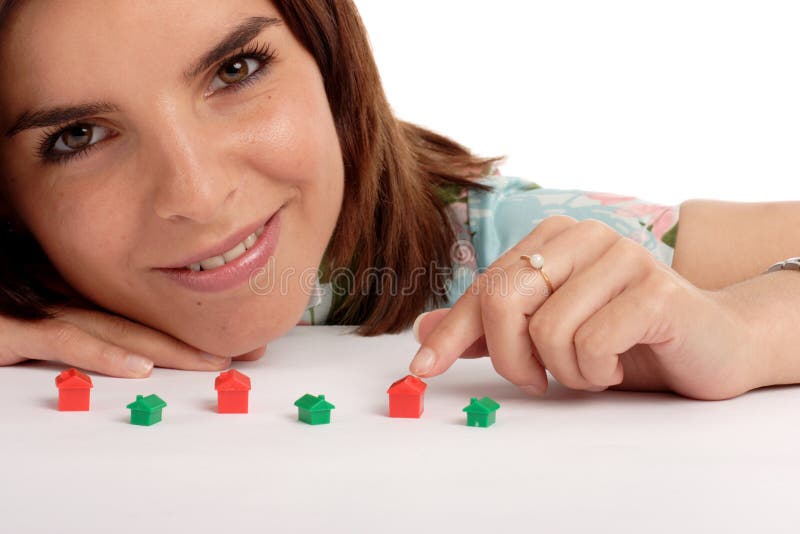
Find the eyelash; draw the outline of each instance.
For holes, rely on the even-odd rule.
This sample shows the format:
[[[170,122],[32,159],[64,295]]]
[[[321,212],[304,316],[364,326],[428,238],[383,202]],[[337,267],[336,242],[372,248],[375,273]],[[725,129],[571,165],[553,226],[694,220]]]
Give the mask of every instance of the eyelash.
[[[247,58],[256,59],[260,64],[259,68],[242,80],[217,90],[214,92],[227,91],[238,91],[256,82],[266,71],[277,55],[276,51],[270,48],[269,44],[259,45],[255,43],[244,48],[222,60],[218,65],[214,74],[224,66],[237,60],[242,60]],[[45,164],[53,164],[57,163],[64,164],[76,157],[85,155],[101,142],[93,143],[81,149],[53,156],[50,152],[61,136],[72,128],[79,126],[91,127],[96,126],[85,122],[75,122],[43,133],[38,143],[37,155]]]

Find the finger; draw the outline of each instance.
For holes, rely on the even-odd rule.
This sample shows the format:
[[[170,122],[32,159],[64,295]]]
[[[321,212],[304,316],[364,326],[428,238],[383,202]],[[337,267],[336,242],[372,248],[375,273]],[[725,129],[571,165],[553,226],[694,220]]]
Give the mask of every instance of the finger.
[[[549,292],[540,272],[532,268],[530,264],[517,256],[516,261],[505,268],[500,279],[489,288],[481,292],[481,307],[484,330],[493,365],[499,374],[514,384],[525,387],[526,391],[545,391],[548,384],[545,370],[533,355],[536,350],[542,356],[541,348],[532,337],[528,329],[531,317],[546,300]],[[608,226],[596,220],[584,220],[571,225],[542,243],[521,242],[520,252],[544,251],[545,257],[559,259],[554,270],[547,266],[555,290],[576,270],[593,261],[603,253],[620,235]]]
[[[265,354],[266,346],[267,345],[254,349],[254,350],[232,358],[233,360],[240,361],[254,361],[260,359]]]
[[[534,295],[541,280],[535,273],[528,271],[520,271],[511,266],[502,276],[503,280],[492,284],[481,292],[481,313],[486,343],[493,367],[501,377],[531,393],[543,395],[547,388],[547,376],[544,368],[533,356],[533,344],[528,333],[528,317],[525,313],[529,300],[542,297]],[[523,277],[513,277],[510,273],[521,273]]]
[[[425,339],[410,365],[410,371],[417,376],[428,377],[440,374],[450,367],[454,361],[484,334],[480,306],[480,292],[485,273],[482,273],[465,291],[431,333]],[[575,223],[574,218],[563,216],[551,216],[540,222],[524,241],[533,242],[541,242]],[[519,259],[520,249],[518,244],[512,247],[493,263],[487,270],[496,269],[510,263],[515,255]]]
[[[152,360],[121,347],[100,339],[69,322],[58,319],[33,322],[25,328],[30,330],[30,335],[24,335],[26,345],[23,350],[33,359],[59,361],[71,366],[100,373],[111,376],[127,378],[143,378],[151,373],[153,366]]]
[[[424,341],[446,314],[450,312],[450,308],[443,308],[420,314],[415,321],[413,329],[413,333],[415,338],[418,343]],[[478,340],[468,347],[460,356],[460,358],[471,358],[484,357],[489,355],[488,349],[486,343],[485,336],[481,336]],[[541,359],[534,345],[533,350],[533,357],[543,366]]]
[[[670,308],[670,290],[661,285],[646,282],[628,287],[618,296],[583,323],[578,329],[575,335],[575,346],[577,353],[577,360],[582,373],[596,384],[608,386],[623,383],[624,371],[620,355],[628,351],[637,344],[669,343],[677,339],[671,324],[669,314],[665,312]]]
[[[450,308],[442,308],[420,314],[417,318],[412,329],[415,339],[419,343],[423,342],[450,311]],[[459,357],[462,358],[472,358],[486,356],[488,355],[488,350],[486,346],[485,337],[482,336],[468,347],[464,351]]]
[[[575,389],[587,389],[593,386],[605,386],[615,369],[588,367],[589,376],[583,373],[584,369],[579,366],[576,345],[576,333],[580,326],[629,286],[636,283],[656,260],[651,253],[630,239],[619,238],[595,261],[584,268],[579,266],[575,274],[569,279],[534,313],[529,326],[531,335],[547,368],[558,382],[567,387]],[[559,257],[548,250],[552,257]]]
[[[125,348],[134,353],[144,355],[160,367],[189,370],[221,370],[229,367],[231,358],[208,354],[177,339],[164,333],[120,316],[98,311],[69,308],[64,311],[62,319],[78,326],[97,337]]]

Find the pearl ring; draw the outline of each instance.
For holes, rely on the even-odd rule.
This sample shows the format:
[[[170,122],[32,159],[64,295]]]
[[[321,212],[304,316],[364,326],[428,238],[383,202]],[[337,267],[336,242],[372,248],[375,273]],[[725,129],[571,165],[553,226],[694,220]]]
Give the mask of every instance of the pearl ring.
[[[552,284],[549,277],[547,275],[542,269],[544,265],[544,257],[540,254],[536,253],[531,255],[521,255],[520,258],[526,260],[532,268],[538,271],[542,276],[546,284],[550,294],[552,294],[554,291]]]

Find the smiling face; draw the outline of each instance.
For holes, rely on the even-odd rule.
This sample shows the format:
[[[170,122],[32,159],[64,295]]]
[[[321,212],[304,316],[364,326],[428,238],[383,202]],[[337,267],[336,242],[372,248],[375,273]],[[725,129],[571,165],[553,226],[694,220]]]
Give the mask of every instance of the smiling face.
[[[321,75],[314,59],[293,36],[273,4],[265,0],[172,0],[168,2],[130,2],[126,0],[28,0],[16,9],[0,39],[0,125],[6,133],[22,118],[35,119],[19,126],[32,126],[0,139],[0,172],[13,209],[67,282],[80,293],[104,308],[159,329],[205,351],[221,355],[243,354],[281,335],[296,323],[309,300],[308,283],[299,274],[316,269],[339,217],[344,186],[342,154]],[[233,236],[262,222],[280,209],[279,233],[272,259],[266,263],[277,288],[254,291],[249,281],[227,290],[201,291],[181,285],[158,270],[223,246]],[[249,20],[253,34],[187,78],[193,67],[235,29]],[[37,111],[101,102],[105,105],[49,126],[41,125],[54,115]],[[258,286],[263,289],[267,280],[262,270]]]

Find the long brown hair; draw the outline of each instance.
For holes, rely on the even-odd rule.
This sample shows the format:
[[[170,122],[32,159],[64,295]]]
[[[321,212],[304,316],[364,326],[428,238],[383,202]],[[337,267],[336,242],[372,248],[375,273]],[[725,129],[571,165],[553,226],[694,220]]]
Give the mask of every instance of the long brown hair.
[[[295,37],[314,57],[323,77],[327,95],[341,145],[345,171],[344,200],[341,213],[323,259],[321,282],[335,269],[347,268],[351,286],[336,295],[326,322],[330,324],[359,325],[355,332],[364,336],[398,332],[410,326],[427,305],[441,306],[446,298],[433,275],[421,281],[412,278],[412,272],[430,273],[432,264],[440,268],[454,268],[451,248],[456,239],[441,191],[462,188],[488,190],[492,187],[472,181],[505,157],[481,158],[451,139],[395,117],[386,98],[364,25],[352,0],[272,0]],[[19,318],[36,319],[57,317],[56,305],[71,302],[69,297],[43,281],[48,276],[57,276],[35,239],[22,228],[11,231],[0,230],[0,313]],[[390,291],[381,291],[377,279],[363,273],[391,268],[397,287],[417,287],[411,294],[399,296]],[[0,0],[0,29],[3,24],[18,0]],[[13,214],[13,208],[6,203],[6,211]],[[33,268],[43,276],[33,276]],[[3,225],[13,224],[10,218]]]

